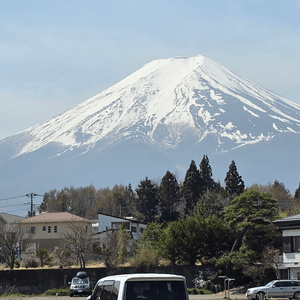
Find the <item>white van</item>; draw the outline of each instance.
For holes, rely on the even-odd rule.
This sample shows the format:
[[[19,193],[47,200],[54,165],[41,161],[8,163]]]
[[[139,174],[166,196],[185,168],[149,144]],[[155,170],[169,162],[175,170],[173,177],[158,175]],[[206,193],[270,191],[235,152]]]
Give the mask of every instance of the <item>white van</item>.
[[[166,274],[162,274],[142,273],[140,274],[128,274],[108,276],[101,279],[96,284],[92,294],[86,299],[91,300],[144,300],[189,300],[188,295],[185,276]]]

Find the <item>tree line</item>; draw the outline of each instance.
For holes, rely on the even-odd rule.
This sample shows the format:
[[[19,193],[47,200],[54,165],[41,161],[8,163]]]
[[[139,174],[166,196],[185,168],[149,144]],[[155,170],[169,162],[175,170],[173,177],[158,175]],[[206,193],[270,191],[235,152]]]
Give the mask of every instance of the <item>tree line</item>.
[[[230,164],[224,180],[224,185],[213,179],[212,169],[207,155],[204,155],[199,165],[192,159],[182,182],[178,182],[175,174],[167,171],[160,181],[151,180],[147,177],[139,183],[134,191],[131,186],[115,185],[112,189],[106,188],[97,190],[93,185],[83,188],[65,188],[60,191],[53,190],[45,194],[40,210],[49,212],[66,211],[90,219],[97,218],[96,212],[100,212],[122,217],[131,216],[148,223],[148,227],[142,238],[131,247],[131,253],[127,253],[125,245],[128,241],[123,231],[109,233],[102,249],[97,249],[108,267],[115,266],[127,260],[131,260],[131,265],[142,266],[154,265],[164,260],[174,265],[181,264],[212,263],[228,272],[238,269],[251,278],[257,284],[265,283],[268,273],[267,269],[273,270],[273,277],[275,273],[273,258],[282,252],[281,233],[277,230],[272,221],[286,215],[300,213],[300,183],[293,196],[282,182],[276,181],[265,185],[255,184],[247,187],[238,171],[234,159]]]
[[[197,203],[208,197],[209,194],[213,194],[217,199],[215,205],[221,210],[235,197],[241,194],[245,191],[245,185],[238,171],[234,159],[230,165],[224,181],[224,186],[218,181],[214,181],[211,167],[207,155],[204,154],[198,168],[194,160],[192,160],[188,169],[182,182],[178,181],[175,174],[167,171],[160,181],[156,180],[152,180],[147,177],[138,184],[137,188],[134,191],[130,183],[126,186],[122,185],[116,185],[112,188],[103,188],[97,189],[91,184],[90,186],[77,188],[73,187],[66,187],[60,190],[55,189],[45,193],[43,201],[40,206],[40,212],[44,211],[49,212],[68,212],[89,219],[97,219],[97,212],[99,212],[121,217],[129,216],[133,216],[142,221],[147,222],[167,222],[176,220],[188,216],[194,209]],[[300,184],[293,197],[284,184],[275,180],[274,183],[270,183],[266,185],[255,184],[247,188],[257,190],[263,192],[269,192],[278,200],[279,206],[282,210],[289,211],[296,204],[300,201]]]
[[[126,262],[137,266],[154,265],[163,260],[174,265],[180,264],[213,263],[217,266],[227,270],[242,269],[244,274],[250,277],[258,283],[263,283],[267,274],[266,269],[274,267],[273,256],[282,252],[281,233],[277,230],[272,221],[286,215],[300,213],[300,184],[293,197],[283,183],[275,181],[266,185],[255,184],[247,188],[233,160],[224,179],[224,186],[214,180],[208,157],[204,155],[198,167],[192,159],[183,181],[179,182],[174,174],[168,171],[159,182],[148,178],[141,180],[134,192],[131,186],[115,185],[112,189],[104,188],[98,190],[92,185],[86,187],[76,188],[72,187],[59,190],[53,190],[45,194],[40,210],[50,212],[59,212],[66,211],[79,216],[90,219],[96,219],[99,212],[121,217],[133,216],[140,220],[148,223],[148,228],[144,233],[142,239],[133,244],[130,253],[127,252],[128,234],[123,230],[109,232],[101,248],[97,247],[93,249],[94,254],[99,255],[106,265],[110,267]],[[77,258],[84,267],[85,262],[83,253],[93,250],[84,248],[87,244],[92,246],[92,242],[86,239],[93,238],[85,233],[77,235],[77,239],[72,242],[73,235],[63,237],[68,241],[65,245],[80,245],[67,248],[58,249],[56,254],[66,263],[70,251],[76,250]],[[40,257],[44,257],[44,253],[39,253]]]

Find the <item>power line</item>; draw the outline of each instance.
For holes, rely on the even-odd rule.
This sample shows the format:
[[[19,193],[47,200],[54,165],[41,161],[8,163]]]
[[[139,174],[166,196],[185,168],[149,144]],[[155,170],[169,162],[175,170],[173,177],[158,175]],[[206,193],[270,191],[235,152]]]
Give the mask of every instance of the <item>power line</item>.
[[[25,195],[28,197],[30,196],[31,200],[30,204],[31,206],[30,213],[30,217],[34,216],[33,215],[33,208],[34,204],[33,203],[33,199],[37,196],[42,196],[44,195],[39,195],[35,193],[30,193]]]
[[[26,195],[23,195],[19,196],[11,197],[0,199],[0,201],[3,201],[13,199],[24,197],[28,196]]]
[[[44,197],[42,196],[44,195],[40,195],[36,193],[29,193],[25,195],[24,195],[9,197],[0,199],[0,201],[4,201],[9,200],[26,197],[30,197],[30,199],[31,199],[29,203],[23,203],[22,206],[30,204],[30,211],[28,211],[28,216],[33,216],[34,214],[34,207],[37,205],[33,204],[33,199],[38,196]],[[2,209],[8,207],[16,206],[16,204],[3,204],[5,205],[0,205],[0,209]],[[38,204],[37,206],[39,206]],[[20,211],[19,209],[18,211]]]
[[[9,204],[7,205],[0,205],[0,209],[6,208],[9,207],[16,206],[16,204]],[[26,203],[22,204],[22,206],[29,205],[27,204],[29,203],[25,204]]]

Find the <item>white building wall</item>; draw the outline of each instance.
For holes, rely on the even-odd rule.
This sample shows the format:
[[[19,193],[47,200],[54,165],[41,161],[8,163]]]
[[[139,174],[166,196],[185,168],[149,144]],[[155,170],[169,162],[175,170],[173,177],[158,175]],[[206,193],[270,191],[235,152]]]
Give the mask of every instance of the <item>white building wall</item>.
[[[136,240],[140,239],[142,235],[144,230],[146,230],[147,226],[148,225],[137,222],[133,222],[128,218],[129,219],[124,219],[116,218],[112,216],[98,214],[98,232],[102,232],[108,229],[112,229],[112,223],[130,222],[130,230],[134,239]],[[135,230],[132,229],[135,228]]]
[[[101,232],[106,230],[107,229],[111,229],[111,226],[112,222],[115,222],[119,220],[118,218],[115,218],[111,216],[102,215],[98,214],[98,219],[99,227],[98,232]]]
[[[293,229],[289,230],[283,230],[282,235],[283,237],[288,236],[300,236],[300,230],[298,229]]]
[[[289,277],[289,279],[299,279],[300,277],[300,254],[299,252],[295,252],[289,253],[284,252],[282,257],[284,262],[277,265],[278,269],[288,269]],[[300,230],[298,229],[290,229],[288,230],[284,230],[282,231],[282,235],[283,237],[294,236],[300,236]]]

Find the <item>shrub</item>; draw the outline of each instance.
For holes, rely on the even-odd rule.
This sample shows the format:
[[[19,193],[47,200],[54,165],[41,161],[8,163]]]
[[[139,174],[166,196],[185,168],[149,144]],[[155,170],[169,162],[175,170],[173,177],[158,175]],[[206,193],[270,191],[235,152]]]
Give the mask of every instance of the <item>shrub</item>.
[[[200,288],[202,289],[196,288],[188,288],[188,293],[191,294],[197,295],[198,294],[212,294],[212,291],[210,291],[206,289]]]
[[[62,296],[69,296],[70,294],[69,288],[63,289],[52,288],[52,289],[47,290],[44,295],[47,296],[57,296],[55,295]]]
[[[149,245],[149,247],[140,247],[137,252],[137,253],[131,260],[131,264],[135,267],[143,267],[158,266],[159,264],[159,259],[158,250],[154,249],[153,247]]]
[[[40,259],[41,267],[43,267],[46,259],[48,258],[48,251],[46,249],[40,248],[36,250],[36,256]]]
[[[25,266],[25,268],[37,268],[39,266],[38,262],[33,259],[29,259],[27,260],[26,260],[24,264]]]
[[[17,259],[16,259],[14,264],[15,268],[20,268],[21,264],[19,260]]]

